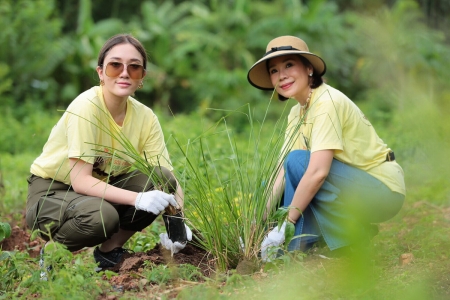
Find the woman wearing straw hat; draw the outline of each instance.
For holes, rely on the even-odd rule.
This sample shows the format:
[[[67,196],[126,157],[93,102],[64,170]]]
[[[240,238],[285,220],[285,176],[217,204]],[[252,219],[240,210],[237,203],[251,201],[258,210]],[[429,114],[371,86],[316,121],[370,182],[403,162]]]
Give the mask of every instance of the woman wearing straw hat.
[[[268,210],[273,209],[284,192],[284,196],[281,205],[289,208],[287,221],[295,224],[295,235],[304,235],[292,241],[288,246],[289,250],[307,249],[321,238],[332,251],[351,245],[358,245],[368,241],[374,234],[377,227],[371,224],[385,221],[396,215],[402,207],[406,193],[402,168],[395,160],[394,152],[379,138],[374,128],[357,106],[341,92],[323,82],[322,76],[326,73],[326,65],[322,58],[310,52],[305,42],[299,38],[292,36],[281,36],[270,41],[263,57],[252,66],[248,73],[248,81],[259,90],[275,90],[281,102],[291,98],[298,102],[290,111],[282,153],[284,158],[283,165],[277,175],[271,196],[267,205]],[[263,260],[271,260],[269,246],[280,246],[284,241],[285,222],[281,227],[275,227],[263,241],[261,252]]]

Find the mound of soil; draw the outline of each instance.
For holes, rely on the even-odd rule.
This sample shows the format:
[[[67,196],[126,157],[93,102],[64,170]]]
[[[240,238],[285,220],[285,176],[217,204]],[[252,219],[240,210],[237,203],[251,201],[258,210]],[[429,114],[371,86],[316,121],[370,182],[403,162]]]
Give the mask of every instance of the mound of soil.
[[[116,291],[142,290],[149,291],[155,286],[142,275],[145,265],[150,262],[155,265],[167,265],[175,271],[178,265],[189,264],[197,267],[204,277],[210,277],[214,272],[214,263],[209,257],[208,253],[192,244],[187,244],[185,248],[172,256],[170,252],[162,247],[158,244],[155,248],[147,252],[124,254],[122,261],[115,266],[108,269],[118,274],[111,277],[109,281]],[[196,278],[197,283],[203,279]],[[105,274],[104,279],[107,279]]]
[[[124,254],[122,261],[109,270],[119,273],[127,273],[131,271],[138,271],[143,266],[144,262],[149,261],[155,265],[164,264],[176,265],[185,264],[190,264],[199,268],[204,276],[211,276],[211,270],[207,258],[207,252],[191,244],[187,244],[185,248],[172,256],[170,252],[162,247],[158,244],[155,248],[145,253],[141,252],[141,253]]]
[[[17,221],[13,216],[6,216],[5,220],[14,220],[9,222],[11,229],[11,236],[0,242],[0,248],[4,251],[28,251],[30,257],[37,257],[44,242],[42,239],[38,238],[30,242],[30,234],[26,224],[25,215],[25,210],[21,214],[21,220]]]
[[[11,231],[11,236],[0,243],[0,248],[4,251],[15,251],[13,250],[22,251],[28,251],[31,257],[38,257],[41,247],[41,241],[39,240],[30,241],[30,234],[18,226],[14,226]]]

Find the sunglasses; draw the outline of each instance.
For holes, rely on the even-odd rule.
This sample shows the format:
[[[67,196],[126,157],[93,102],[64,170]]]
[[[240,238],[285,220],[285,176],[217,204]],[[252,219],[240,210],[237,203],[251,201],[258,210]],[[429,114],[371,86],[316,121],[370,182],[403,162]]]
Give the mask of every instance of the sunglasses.
[[[141,79],[143,78],[145,74],[145,70],[143,66],[138,64],[128,64],[117,62],[110,62],[106,65],[105,72],[108,77],[114,78],[118,77],[123,71],[125,66],[126,66],[128,75],[132,79]]]

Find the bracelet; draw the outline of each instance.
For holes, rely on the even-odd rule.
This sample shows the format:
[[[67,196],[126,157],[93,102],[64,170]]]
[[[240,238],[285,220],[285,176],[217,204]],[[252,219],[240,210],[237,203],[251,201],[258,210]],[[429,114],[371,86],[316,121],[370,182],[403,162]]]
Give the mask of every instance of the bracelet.
[[[295,221],[288,216],[286,217],[288,218],[286,218],[288,222],[293,223],[291,224],[296,224],[296,221]]]

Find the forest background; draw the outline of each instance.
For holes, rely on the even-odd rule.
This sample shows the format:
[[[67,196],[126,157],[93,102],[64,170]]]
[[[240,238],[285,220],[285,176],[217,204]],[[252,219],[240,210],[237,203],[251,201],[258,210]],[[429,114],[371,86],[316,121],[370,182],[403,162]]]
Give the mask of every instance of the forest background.
[[[408,229],[408,238],[398,247],[419,257],[442,261],[442,267],[449,264],[449,216],[443,213],[450,204],[448,157],[450,123],[446,119],[450,111],[450,2],[446,0],[339,0],[335,1],[315,0],[303,1],[289,0],[257,1],[243,0],[135,1],[113,0],[46,1],[0,0],[0,7],[0,198],[0,221],[9,222],[12,215],[21,214],[25,206],[27,192],[26,177],[33,159],[39,154],[51,129],[67,105],[80,93],[99,83],[95,70],[98,51],[107,38],[118,33],[131,33],[144,43],[149,55],[148,73],[143,88],[136,93],[136,98],[156,111],[167,136],[177,135],[187,139],[201,135],[206,124],[213,124],[223,116],[228,115],[227,125],[244,139],[249,133],[248,106],[254,121],[275,124],[285,112],[285,104],[270,100],[270,94],[252,88],[246,78],[248,69],[264,53],[267,42],[278,35],[295,35],[305,40],[312,52],[321,56],[327,63],[326,81],[346,94],[361,108],[386,143],[393,149],[405,172],[408,195],[406,208],[391,225],[399,231]],[[423,218],[414,214],[415,222],[405,218],[417,210],[419,203],[427,203],[426,207],[434,207],[437,213]],[[216,153],[220,153],[221,142],[216,141]],[[171,155],[176,164],[177,154]]]

